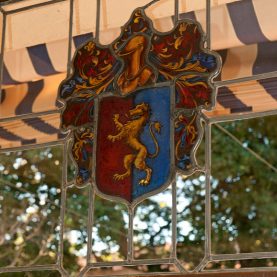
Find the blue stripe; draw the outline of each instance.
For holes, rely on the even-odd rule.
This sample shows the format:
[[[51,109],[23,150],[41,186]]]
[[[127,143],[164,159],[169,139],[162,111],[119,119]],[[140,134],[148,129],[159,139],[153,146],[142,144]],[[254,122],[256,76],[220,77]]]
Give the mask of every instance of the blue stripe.
[[[35,70],[37,73],[43,76],[46,76],[58,73],[54,68],[51,61],[45,44],[41,44],[39,45],[34,46],[30,47],[27,47],[28,52]]]
[[[0,104],[1,104],[5,101],[6,95],[6,90],[3,89],[0,93]]]
[[[179,20],[183,20],[187,19],[191,20],[196,21],[196,16],[194,11],[189,12],[180,14],[179,15]],[[175,16],[171,16],[172,21],[174,24],[175,20]]]
[[[229,108],[231,111],[231,113],[242,112],[247,112],[252,111],[252,107],[248,106],[235,96],[231,90],[227,87],[223,87],[219,89],[219,90],[217,98],[218,103],[219,103],[225,108]]]
[[[16,85],[21,83],[19,82],[14,80],[9,73],[5,64],[3,64],[3,85]]]
[[[232,23],[237,36],[242,43],[247,44],[252,44],[254,43],[268,41],[262,32],[257,19],[252,1],[250,0],[245,0],[243,1],[239,1],[227,4],[227,6]]]
[[[270,42],[260,43],[256,46],[258,47],[257,56],[256,60],[253,66],[253,74],[259,74],[267,72],[276,71],[277,71],[277,41],[273,41],[275,42]]]
[[[76,36],[73,37],[74,44],[77,49],[80,45],[81,45],[90,40],[93,38],[93,33],[87,33],[85,34],[84,34]]]
[[[25,139],[11,132],[0,126],[0,138],[5,139],[3,140],[14,141],[20,141],[22,145],[27,144],[29,144],[36,143],[36,139]],[[1,149],[1,144],[0,147]]]
[[[57,109],[59,108],[62,108],[64,105],[57,99],[56,98],[55,105]]]
[[[38,118],[29,118],[27,119],[23,119],[22,121],[31,127],[38,131],[43,133],[53,135],[51,134],[56,134],[60,131],[58,129],[43,120],[44,119]]]
[[[268,79],[258,80],[259,84],[263,87],[268,94],[276,100],[277,100],[277,78],[270,78]]]
[[[28,82],[28,90],[25,96],[16,108],[15,111],[15,115],[30,113],[32,112],[32,108],[35,100],[38,96],[42,90],[44,86],[44,80],[40,80],[38,81],[32,82]]]
[[[221,56],[222,62],[222,68],[224,68],[224,66],[228,53],[228,49],[222,49],[224,50],[220,50],[216,52]],[[221,70],[219,74],[215,79],[216,81],[221,80],[222,70]]]
[[[198,20],[196,18],[195,12],[194,11],[190,11],[190,12],[180,14],[179,17],[181,20],[185,19],[189,19],[194,21]]]
[[[58,139],[63,139],[69,134],[66,134],[59,132],[58,135]]]
[[[258,51],[256,60],[253,66],[253,74],[259,74],[268,72],[277,71],[277,41],[272,42],[258,43]],[[267,93],[277,100],[277,78],[272,78],[268,79],[258,80],[259,84],[264,88]]]

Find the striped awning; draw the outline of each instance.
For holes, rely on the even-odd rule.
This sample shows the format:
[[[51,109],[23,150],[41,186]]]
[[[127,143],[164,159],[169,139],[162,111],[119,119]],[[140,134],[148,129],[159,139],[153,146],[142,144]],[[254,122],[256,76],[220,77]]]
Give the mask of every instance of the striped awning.
[[[42,33],[42,38],[32,35],[28,41],[25,37],[20,41],[16,36],[19,29],[18,20],[25,16],[30,16],[27,11],[23,13],[8,15],[7,42],[4,59],[2,90],[0,102],[0,148],[10,148],[28,144],[56,141],[65,137],[59,131],[60,116],[58,103],[56,103],[57,89],[60,83],[66,77],[68,40],[65,33],[61,32],[57,24],[59,37],[45,29],[49,35]],[[277,0],[256,0],[224,1],[212,1],[213,5],[211,15],[212,49],[217,50],[222,57],[223,65],[222,72],[216,81],[230,80],[260,74],[277,71],[277,24],[276,18]],[[234,114],[260,112],[273,110],[277,109],[277,78],[268,78],[255,81],[242,82],[235,84],[224,85],[219,88],[216,106],[214,110],[205,114],[209,117],[218,118]],[[100,39],[103,44],[109,43],[117,37],[120,30],[119,26],[124,23],[133,9],[140,4],[144,4],[150,1],[133,1],[138,3],[130,4],[129,0],[119,0],[115,1],[103,1],[104,5],[102,12],[103,16]],[[72,54],[79,45],[92,37],[93,24],[92,17],[88,17],[88,6],[84,6],[84,1],[75,0],[75,8],[74,35],[72,41]],[[153,6],[148,14],[154,21],[154,26],[160,31],[167,31],[173,27],[172,6],[173,1],[161,1],[161,6],[157,4],[156,11]],[[200,22],[205,30],[206,12],[202,1],[182,1],[180,18],[194,19]],[[62,15],[59,24],[65,23],[68,18],[63,12],[67,9],[68,3],[60,2],[51,7],[53,14],[59,10]],[[124,17],[117,16],[109,21],[109,17],[120,7],[124,7]],[[125,2],[129,4],[116,7],[112,3]],[[35,118],[29,117],[33,113],[37,113]],[[41,8],[36,11],[41,15]],[[84,17],[87,21],[87,26],[84,21]],[[31,13],[35,15],[36,9]],[[26,36],[30,35],[28,29]],[[44,115],[39,114],[48,112]]]

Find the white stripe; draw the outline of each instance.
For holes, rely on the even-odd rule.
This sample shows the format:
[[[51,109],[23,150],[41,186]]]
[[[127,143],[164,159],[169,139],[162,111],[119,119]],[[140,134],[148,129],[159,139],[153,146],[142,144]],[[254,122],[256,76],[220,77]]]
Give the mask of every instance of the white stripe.
[[[37,74],[34,68],[28,53],[27,48],[16,51],[7,51],[5,54],[4,61],[6,65],[8,71],[11,76],[11,78],[17,81],[22,82],[26,82],[31,80],[33,81],[39,79],[41,79],[41,75]]]
[[[47,135],[42,133],[38,131],[26,124],[21,120],[18,120],[10,122],[2,123],[1,126],[10,132],[24,139],[35,139],[35,138]]]
[[[47,77],[44,80],[44,86],[42,90],[38,96],[33,103],[32,112],[38,112],[47,110],[51,110],[56,108],[56,104],[57,92],[59,84],[66,78],[66,76],[64,73],[60,74],[59,74]]]
[[[68,46],[68,40],[61,40],[53,43],[49,43],[46,45],[49,56],[49,57],[54,68],[57,72],[65,72],[67,69]],[[72,48],[71,55],[73,56],[75,51],[75,47],[73,41],[72,42]]]
[[[277,5],[277,1],[275,0],[253,0],[253,4],[255,11],[259,24],[260,27],[263,33],[269,40],[273,41],[277,40],[277,31],[276,33],[277,25],[276,17]]]
[[[103,45],[107,45],[111,43],[116,39],[118,38],[121,33],[121,29],[119,28],[114,28],[112,29],[111,29],[100,32],[99,39],[100,43]]]
[[[0,137],[0,149],[9,148],[17,147],[21,146],[21,141],[12,141],[6,140],[1,138],[1,135]]]
[[[226,115],[230,114],[230,109],[223,106],[218,102],[216,102],[216,104],[213,110],[211,111],[207,111],[203,110],[204,114],[208,116],[208,117],[212,117],[222,115]]]
[[[211,14],[211,44],[212,49],[216,50],[230,48],[238,46],[243,45],[241,41],[237,37],[229,15],[226,5],[221,5],[223,6],[218,6],[213,8]],[[196,11],[195,14],[197,19],[205,31],[206,21],[206,13],[205,9],[200,11]]]
[[[173,21],[171,17],[168,17],[160,19],[155,19],[153,22],[153,24],[154,28],[160,32],[167,32],[173,29],[174,26]]]
[[[206,1],[202,0],[195,1],[189,0],[182,0],[179,5],[181,10],[186,12],[190,11],[194,11],[204,9],[206,8]],[[241,1],[239,0],[211,0],[211,7],[212,7],[216,6],[221,5],[232,2]]]
[[[233,79],[252,75],[253,66],[255,62],[257,55],[257,46],[256,44],[254,45],[250,45],[228,49],[227,54],[226,60],[222,69],[221,78],[223,80]]]
[[[248,106],[252,107],[253,111],[263,111],[277,109],[277,102],[272,96],[268,94],[262,86],[256,81],[250,81],[252,82],[247,82],[235,85],[229,86],[228,88],[233,91],[233,92],[238,99]]]
[[[57,140],[57,134],[53,134],[49,135],[39,131],[33,128],[21,120],[15,120],[17,121],[12,121],[4,123],[3,122],[0,126],[2,127],[6,130],[22,138],[27,140],[32,139],[36,139],[37,142],[42,143],[46,142],[55,141]],[[58,129],[60,124],[60,115],[58,114],[54,114],[52,115],[48,115],[41,118],[42,119],[47,123]],[[20,142],[9,142],[0,138],[0,144],[2,148],[20,146]]]
[[[53,41],[64,39],[68,36],[68,31],[69,5],[69,1],[63,1],[55,4],[49,5],[39,8],[35,9],[31,9],[27,11],[14,14],[10,15],[12,24],[11,23],[12,41],[11,50],[21,49],[27,47]]]
[[[237,37],[234,30],[226,5],[217,6],[212,9],[212,49],[224,49],[244,45]],[[5,57],[5,61],[8,70],[12,78],[20,82],[33,81],[42,78],[35,71],[30,58],[26,49],[15,51],[7,51]],[[66,39],[59,40],[54,42],[49,38],[43,41],[48,41],[47,48],[51,61],[55,69],[59,72],[65,72],[67,65],[67,46],[68,44]],[[120,28],[114,28],[101,31],[100,36],[100,40],[102,44],[109,44],[120,35]],[[161,31],[169,31],[173,26],[171,17],[167,17],[161,18],[156,11],[155,17],[160,18],[153,21],[155,28]],[[266,35],[274,33],[277,37],[277,33],[273,31],[272,18],[268,19],[262,12],[259,15],[259,19],[262,29],[264,25]],[[89,22],[86,22],[84,18],[80,18],[80,29],[82,33],[94,31]],[[200,11],[196,11],[196,17],[204,27],[206,23],[206,13],[204,9]],[[65,37],[67,28],[63,24],[64,34],[60,33],[59,39]],[[84,1],[80,1],[80,14],[82,9],[84,9]],[[114,21],[114,23],[107,23],[109,28],[114,25],[118,21]],[[44,35],[45,30],[41,28],[41,34],[36,34],[37,36]],[[256,7],[256,12],[261,10],[263,7]],[[91,13],[87,11],[88,15],[91,23]],[[263,1],[256,0],[255,5]],[[124,13],[129,16],[130,14],[126,12],[124,6]],[[108,4],[110,14],[112,14],[111,8]],[[270,19],[271,27],[267,27]],[[128,6],[133,7],[133,3]],[[21,23],[21,28],[25,24]],[[72,55],[74,51],[74,43],[73,48]],[[269,1],[277,1],[275,0],[266,0]],[[56,26],[56,28],[60,28],[60,26]],[[14,30],[13,34],[17,34]],[[29,44],[34,44],[30,42]]]
[[[6,95],[5,99],[1,105],[0,114],[0,118],[10,117],[15,115],[15,111],[16,107],[20,104],[26,95],[28,90],[28,88],[27,84],[22,84],[10,88],[5,90]]]

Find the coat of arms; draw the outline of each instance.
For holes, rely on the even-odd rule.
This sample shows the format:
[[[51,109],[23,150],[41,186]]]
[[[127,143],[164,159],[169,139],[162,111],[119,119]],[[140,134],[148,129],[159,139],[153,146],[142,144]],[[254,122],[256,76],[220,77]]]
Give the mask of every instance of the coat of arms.
[[[138,8],[133,13],[130,19],[122,29],[121,35],[111,45],[103,46],[93,40],[87,42],[76,51],[73,63],[73,74],[60,85],[59,96],[65,105],[62,115],[62,129],[71,131],[73,140],[71,150],[78,171],[75,182],[76,186],[82,186],[89,182],[95,186],[97,192],[102,196],[125,202],[129,205],[133,205],[141,200],[166,188],[173,180],[178,171],[188,174],[198,166],[194,156],[195,149],[199,143],[201,130],[200,120],[202,109],[210,109],[214,104],[215,92],[211,82],[219,70],[220,61],[217,54],[204,48],[204,40],[201,28],[197,23],[187,20],[179,20],[171,32],[161,33],[153,28],[151,20],[145,15],[144,8]]]

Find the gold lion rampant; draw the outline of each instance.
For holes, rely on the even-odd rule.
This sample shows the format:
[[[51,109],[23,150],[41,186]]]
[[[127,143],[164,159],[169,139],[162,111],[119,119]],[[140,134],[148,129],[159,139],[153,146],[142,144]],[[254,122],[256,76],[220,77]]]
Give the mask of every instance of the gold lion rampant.
[[[154,134],[153,129],[156,133],[160,133],[161,125],[159,121],[151,122],[150,121],[149,130],[152,138],[155,145],[155,154],[149,154],[147,150],[146,146],[139,141],[139,136],[143,129],[145,125],[149,122],[150,112],[150,108],[148,104],[143,103],[139,104],[133,109],[129,111],[130,119],[127,123],[123,124],[119,121],[119,114],[115,114],[113,118],[114,123],[118,132],[116,135],[108,135],[107,139],[113,142],[125,139],[126,144],[136,151],[136,154],[129,154],[125,155],[124,160],[124,167],[126,170],[126,172],[122,174],[114,174],[113,178],[118,181],[130,176],[131,172],[131,168],[132,164],[139,170],[146,172],[146,177],[140,180],[138,184],[147,186],[150,182],[152,174],[152,169],[148,166],[145,161],[147,157],[154,158],[158,156],[159,152],[159,146],[156,138]]]

